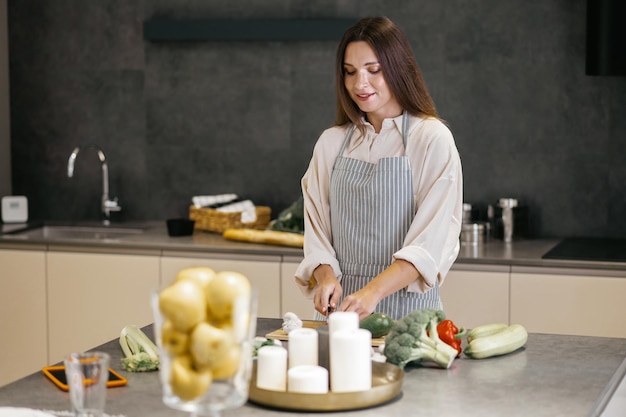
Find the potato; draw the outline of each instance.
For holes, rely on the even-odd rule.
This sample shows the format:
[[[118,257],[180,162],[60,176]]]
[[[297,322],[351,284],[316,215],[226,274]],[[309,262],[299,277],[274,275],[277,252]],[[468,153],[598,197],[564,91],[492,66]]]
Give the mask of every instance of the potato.
[[[183,354],[187,351],[189,340],[189,333],[179,331],[175,328],[171,320],[166,320],[162,326],[161,333],[162,345],[170,354],[177,355]]]
[[[159,298],[159,307],[164,317],[170,320],[175,328],[182,332],[188,332],[195,326],[206,319],[206,298],[204,293],[197,284],[189,280],[180,280],[160,291]]]
[[[227,332],[211,325],[203,321],[195,327],[191,333],[190,338],[189,349],[193,361],[193,365],[198,369],[212,369],[227,357],[229,350],[232,346],[232,340],[231,335]]]
[[[212,369],[213,380],[215,380],[228,378],[234,375],[237,371],[241,360],[242,350],[240,346],[235,343],[229,350],[226,357],[222,359],[217,367]]]
[[[242,297],[249,301],[251,291],[251,287],[247,277],[240,273],[232,271],[222,271],[217,273],[209,283],[207,290],[206,297],[209,317],[219,322],[230,321],[232,317],[234,303],[237,298]]]
[[[183,400],[192,400],[201,396],[208,390],[212,383],[213,379],[211,372],[207,371],[197,371],[192,368],[192,363],[191,358],[187,355],[181,355],[174,358],[171,365],[170,385],[174,394]]]
[[[177,274],[175,279],[176,281],[185,280],[190,280],[198,284],[203,290],[206,295],[206,290],[209,282],[213,278],[216,273],[213,269],[209,267],[199,266],[195,266],[182,269]]]

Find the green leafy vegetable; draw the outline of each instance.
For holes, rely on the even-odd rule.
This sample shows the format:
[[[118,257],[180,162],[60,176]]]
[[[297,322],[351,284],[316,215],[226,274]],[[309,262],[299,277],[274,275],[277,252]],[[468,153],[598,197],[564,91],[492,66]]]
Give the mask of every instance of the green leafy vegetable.
[[[271,222],[269,228],[273,230],[286,232],[299,233],[304,233],[304,202],[302,197],[298,197],[300,198],[294,202],[288,207],[279,213],[278,217]]]
[[[128,325],[122,329],[120,336],[119,342],[125,357],[121,360],[123,369],[132,372],[141,372],[159,370],[159,357],[157,347],[147,336],[144,332],[134,325]]]
[[[282,343],[278,340],[262,338],[258,338],[254,340],[253,351],[253,358],[257,358],[259,349],[264,346],[272,346],[276,345],[278,346],[282,346]]]

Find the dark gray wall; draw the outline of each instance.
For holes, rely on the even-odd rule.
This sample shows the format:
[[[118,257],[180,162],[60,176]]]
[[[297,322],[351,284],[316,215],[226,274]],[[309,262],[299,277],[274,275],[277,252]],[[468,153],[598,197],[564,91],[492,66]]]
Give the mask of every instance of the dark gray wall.
[[[516,197],[531,210],[534,236],[626,236],[626,77],[585,77],[585,0],[402,0],[394,1],[364,0],[322,1],[294,0],[236,1],[129,0],[86,2],[79,0],[9,1],[13,193],[28,195],[33,219],[96,219],[99,211],[100,173],[96,155],[88,150],[78,156],[75,179],[65,178],[67,158],[77,144],[96,143],[104,149],[109,161],[112,194],[119,197],[123,210],[118,220],[160,219],[185,214],[191,195],[234,192],[274,209],[274,215],[300,195],[299,183],[319,133],[334,121],[333,63],[336,42],[184,42],[152,43],[142,40],[142,22],[150,17],[354,17],[385,14],[406,30],[438,108],[454,133],[464,166],[465,201],[482,206],[501,197]]]
[[[7,0],[0,0],[0,197],[8,195],[11,195],[11,184],[10,129],[9,92],[9,76],[8,53],[8,31]]]

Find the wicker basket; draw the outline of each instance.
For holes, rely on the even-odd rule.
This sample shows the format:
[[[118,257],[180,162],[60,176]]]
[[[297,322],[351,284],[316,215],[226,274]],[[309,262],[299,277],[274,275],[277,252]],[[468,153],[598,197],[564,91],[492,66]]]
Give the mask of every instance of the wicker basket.
[[[253,222],[245,223],[241,221],[241,216],[242,212],[222,212],[214,209],[204,208],[198,208],[190,205],[189,218],[195,221],[194,229],[212,232],[221,233],[230,228],[239,228],[266,229],[271,219],[271,208],[263,206],[256,206],[256,220]]]

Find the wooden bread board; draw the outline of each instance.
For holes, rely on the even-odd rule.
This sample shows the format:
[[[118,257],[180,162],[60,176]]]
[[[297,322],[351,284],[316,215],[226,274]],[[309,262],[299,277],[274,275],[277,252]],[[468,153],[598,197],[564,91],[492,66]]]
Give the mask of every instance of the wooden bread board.
[[[274,339],[284,341],[288,341],[288,334],[281,328],[266,334],[265,337],[269,339]],[[328,322],[322,321],[302,320],[304,328],[312,328],[314,329],[321,326],[326,326]],[[382,338],[372,338],[372,346],[376,347],[384,344],[384,337]]]

